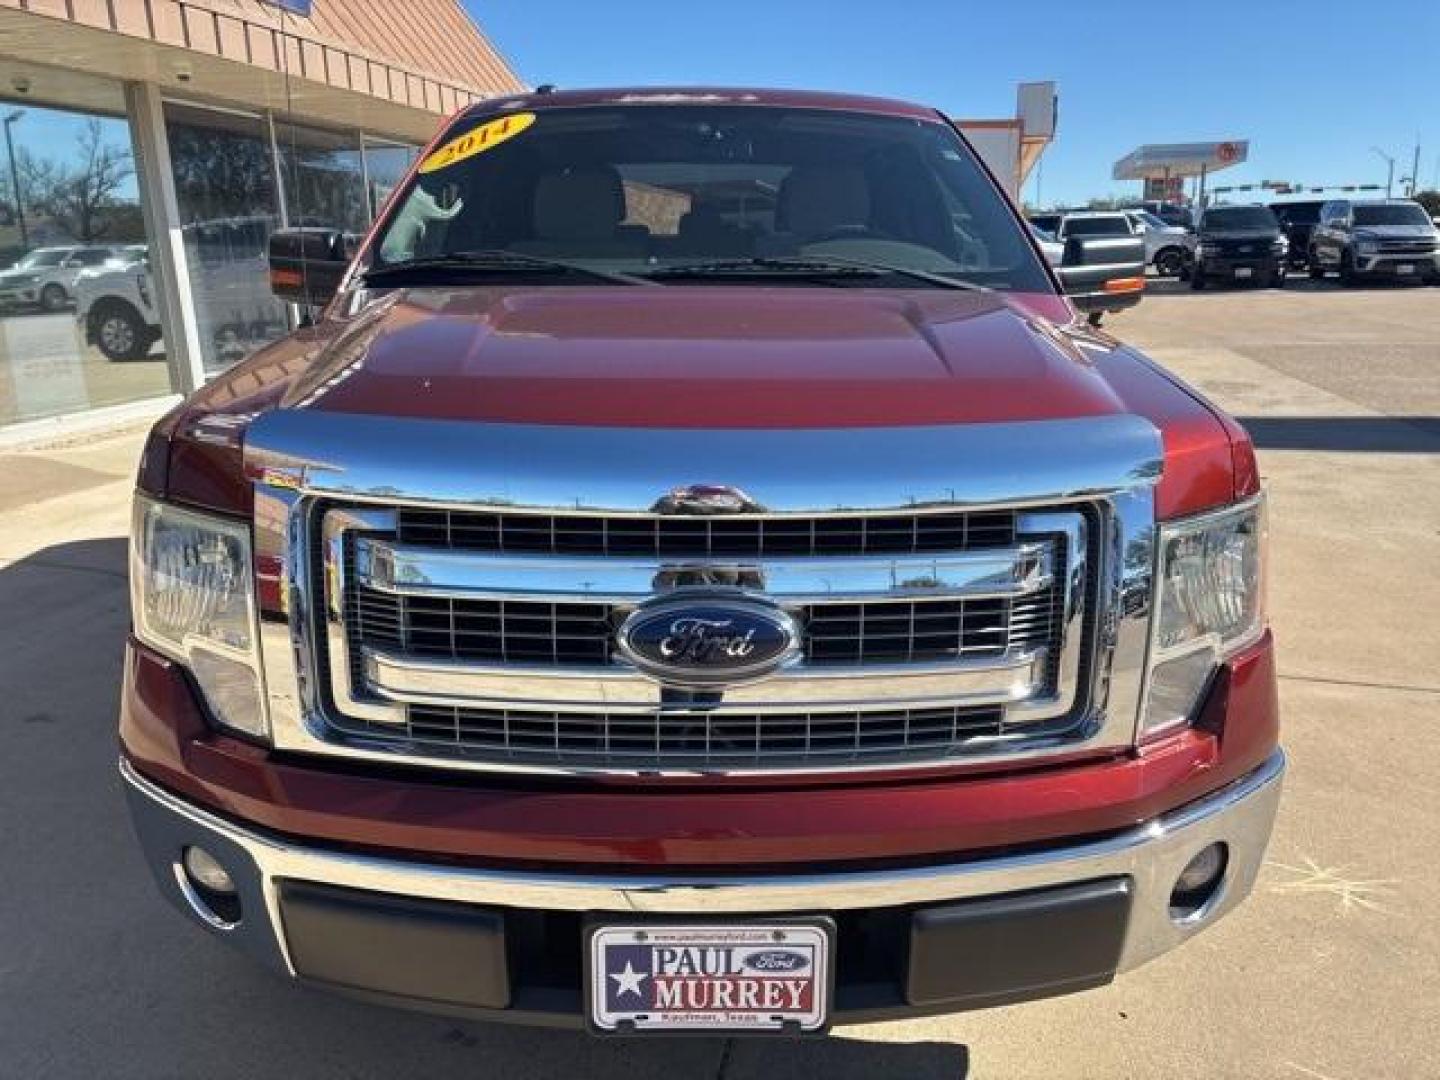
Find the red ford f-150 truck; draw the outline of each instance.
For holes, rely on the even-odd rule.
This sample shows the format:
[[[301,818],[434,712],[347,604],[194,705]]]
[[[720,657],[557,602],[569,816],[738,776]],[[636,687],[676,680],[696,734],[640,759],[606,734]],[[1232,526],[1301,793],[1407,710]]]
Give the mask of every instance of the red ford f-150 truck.
[[[1265,516],[1253,447],[1241,427],[1156,365],[1079,318],[1138,298],[1139,240],[1073,240],[1055,271],[960,134],[936,111],[891,101],[804,93],[707,89],[547,93],[480,103],[445,126],[362,242],[313,226],[271,238],[272,284],[315,317],[196,393],[154,428],[139,470],[132,551],[133,619],[120,717],[121,769],[139,839],[161,891],[198,923],[284,975],[362,997],[461,1015],[582,1026],[601,1033],[819,1032],[834,1024],[989,1006],[1095,987],[1181,943],[1234,908],[1251,888],[1272,826],[1282,779],[1272,641],[1264,618]]]

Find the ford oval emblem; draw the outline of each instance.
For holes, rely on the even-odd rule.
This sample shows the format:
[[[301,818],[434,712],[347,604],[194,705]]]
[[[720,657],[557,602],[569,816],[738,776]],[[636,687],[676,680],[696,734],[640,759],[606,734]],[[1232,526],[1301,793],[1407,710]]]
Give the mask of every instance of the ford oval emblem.
[[[809,958],[805,954],[795,950],[779,949],[771,949],[750,954],[743,959],[742,966],[750,971],[769,973],[787,973],[803,970],[809,963]]]
[[[777,607],[759,601],[693,596],[662,600],[639,607],[622,624],[616,637],[620,652],[643,671],[664,683],[685,687],[716,687],[752,681],[771,673],[799,654],[801,636],[796,620]]]

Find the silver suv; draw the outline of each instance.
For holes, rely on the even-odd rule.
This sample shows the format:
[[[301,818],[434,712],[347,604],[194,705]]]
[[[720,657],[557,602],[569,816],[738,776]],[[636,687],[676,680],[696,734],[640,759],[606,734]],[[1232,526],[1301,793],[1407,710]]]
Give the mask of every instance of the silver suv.
[[[1440,284],[1440,232],[1421,205],[1411,200],[1341,200],[1326,202],[1310,239],[1309,270],[1311,278],[1322,278],[1329,269],[1338,271],[1342,284],[1349,286],[1366,279],[1417,280]]]

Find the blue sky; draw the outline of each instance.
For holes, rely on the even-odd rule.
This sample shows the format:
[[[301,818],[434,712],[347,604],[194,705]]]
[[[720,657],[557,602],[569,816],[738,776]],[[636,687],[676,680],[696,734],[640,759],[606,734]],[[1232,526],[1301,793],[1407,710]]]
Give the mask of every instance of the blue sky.
[[[1276,178],[1309,184],[1385,182],[1386,165],[1370,148],[1374,144],[1397,158],[1396,177],[1408,173],[1417,134],[1422,145],[1420,187],[1440,187],[1440,0],[1407,0],[1361,5],[1285,0],[1202,0],[1198,3],[1113,3],[1096,0],[978,3],[967,0],[900,0],[866,4],[850,0],[463,0],[473,17],[531,85],[549,81],[567,87],[669,83],[715,83],[845,90],[917,100],[964,118],[1012,116],[1016,82],[1054,78],[1060,94],[1060,133],[1042,162],[1040,199],[1046,204],[1114,193],[1138,194],[1139,186],[1110,180],[1112,163],[1140,143],[1249,138],[1250,161],[1220,174],[1217,184],[1241,184]],[[1023,194],[1033,201],[1037,187],[1033,175]]]

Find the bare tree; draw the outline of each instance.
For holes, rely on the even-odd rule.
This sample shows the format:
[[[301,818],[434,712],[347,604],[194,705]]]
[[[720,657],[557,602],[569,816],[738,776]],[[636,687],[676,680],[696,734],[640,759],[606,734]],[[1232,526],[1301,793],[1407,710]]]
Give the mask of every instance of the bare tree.
[[[77,241],[88,242],[104,237],[110,232],[123,203],[117,197],[120,188],[133,174],[132,158],[128,149],[106,141],[100,121],[91,117],[77,137],[78,152],[74,164],[60,164],[49,158],[40,158],[22,151],[18,165],[26,202],[49,216]]]

